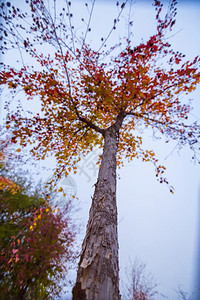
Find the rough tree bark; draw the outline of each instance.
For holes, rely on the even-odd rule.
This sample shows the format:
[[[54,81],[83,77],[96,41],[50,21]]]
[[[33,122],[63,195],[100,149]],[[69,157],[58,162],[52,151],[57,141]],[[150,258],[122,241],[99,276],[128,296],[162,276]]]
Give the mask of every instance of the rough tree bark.
[[[94,193],[90,210],[85,239],[84,240],[82,246],[82,250],[79,263],[76,283],[73,289],[73,299],[76,300],[80,299],[95,300],[120,300],[119,285],[118,243],[117,222],[116,189],[116,158],[119,134],[119,130],[123,119],[123,115],[119,115],[116,123],[104,131],[104,146],[102,160]]]

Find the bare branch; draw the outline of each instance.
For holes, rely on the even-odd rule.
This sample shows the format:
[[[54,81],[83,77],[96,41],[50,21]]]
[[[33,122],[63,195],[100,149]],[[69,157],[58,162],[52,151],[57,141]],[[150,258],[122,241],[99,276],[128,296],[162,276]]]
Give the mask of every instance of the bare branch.
[[[114,21],[114,24],[110,31],[106,37],[103,41],[102,45],[100,47],[97,52],[100,53],[100,51],[106,43],[113,31],[115,30],[116,26],[116,22],[120,20],[119,19],[126,5],[129,0],[126,0],[121,6],[120,12],[119,13],[117,17]]]
[[[85,35],[83,39],[82,46],[80,52],[82,52],[83,47],[85,43],[87,35],[88,34],[90,25],[93,12],[95,1],[96,0],[93,0],[92,5],[91,11],[90,12],[89,19],[87,25],[86,32],[85,30]]]

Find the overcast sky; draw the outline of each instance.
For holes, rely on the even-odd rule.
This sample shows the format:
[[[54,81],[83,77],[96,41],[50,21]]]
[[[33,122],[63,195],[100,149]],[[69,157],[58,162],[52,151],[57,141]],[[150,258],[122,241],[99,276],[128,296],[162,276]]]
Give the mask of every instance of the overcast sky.
[[[175,290],[179,284],[185,290],[191,292],[195,287],[195,268],[197,268],[197,258],[200,187],[200,166],[191,162],[192,153],[187,149],[177,152],[175,148],[176,143],[165,144],[163,140],[153,140],[149,130],[145,135],[144,142],[149,149],[154,149],[161,161],[167,168],[166,174],[169,181],[175,188],[175,195],[170,194],[169,189],[164,185],[157,183],[154,168],[146,163],[142,163],[136,160],[130,164],[126,163],[124,167],[118,171],[118,182],[117,191],[119,230],[120,262],[120,277],[125,281],[124,268],[128,267],[129,259],[133,260],[137,257],[147,264],[147,269],[152,272],[159,285],[158,289],[161,294],[156,299],[177,299]],[[174,35],[170,37],[169,41],[175,49],[186,54],[186,58],[191,59],[200,53],[200,37],[199,33],[200,23],[200,1],[179,0],[176,26],[174,30]],[[80,210],[76,218],[83,224],[80,238],[83,238],[93,191],[93,186],[96,181],[98,171],[95,165],[95,157],[100,152],[96,151],[80,163],[77,175],[72,175],[80,202]],[[133,9],[134,31],[134,46],[141,42],[141,38],[147,39],[149,35],[154,34],[155,16],[151,1],[134,1]],[[109,30],[116,12],[113,8],[113,1],[103,1],[97,0],[91,26],[92,30],[87,40],[97,49],[101,36],[105,37]],[[194,98],[194,109],[191,115],[191,120],[200,119],[200,88],[197,92],[187,98]],[[72,8],[76,14],[82,16],[84,14],[79,1],[72,1]],[[110,40],[111,44],[118,42],[119,34],[115,33]],[[123,37],[126,32],[123,25],[118,32]]]

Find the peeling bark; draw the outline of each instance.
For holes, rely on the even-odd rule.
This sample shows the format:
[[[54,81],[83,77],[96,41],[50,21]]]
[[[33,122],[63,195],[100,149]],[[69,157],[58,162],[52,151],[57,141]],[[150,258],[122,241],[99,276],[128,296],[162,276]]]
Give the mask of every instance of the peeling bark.
[[[104,132],[104,144],[103,155],[101,165],[99,170],[98,179],[96,184],[89,215],[89,220],[87,226],[86,235],[82,245],[82,250],[79,263],[76,284],[73,289],[73,299],[76,300],[80,299],[93,300],[118,300],[121,298],[119,292],[119,275],[118,252],[117,214],[116,197],[116,158],[120,124],[122,123],[122,118]]]

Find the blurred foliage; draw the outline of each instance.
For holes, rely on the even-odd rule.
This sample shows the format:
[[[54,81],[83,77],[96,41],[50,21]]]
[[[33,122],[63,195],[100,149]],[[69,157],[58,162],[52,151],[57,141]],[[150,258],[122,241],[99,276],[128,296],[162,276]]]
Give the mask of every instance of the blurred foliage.
[[[2,300],[13,299],[54,299],[61,291],[61,284],[67,273],[70,263],[75,259],[74,242],[76,233],[71,221],[70,216],[71,204],[68,202],[62,211],[49,205],[49,197],[44,194],[41,187],[33,191],[30,184],[27,184],[25,179],[16,177],[15,181],[11,178],[6,177],[7,170],[1,162],[0,175],[0,180],[5,179],[17,186],[15,192],[9,188],[0,189],[0,251],[1,255],[0,260],[0,287]]]

